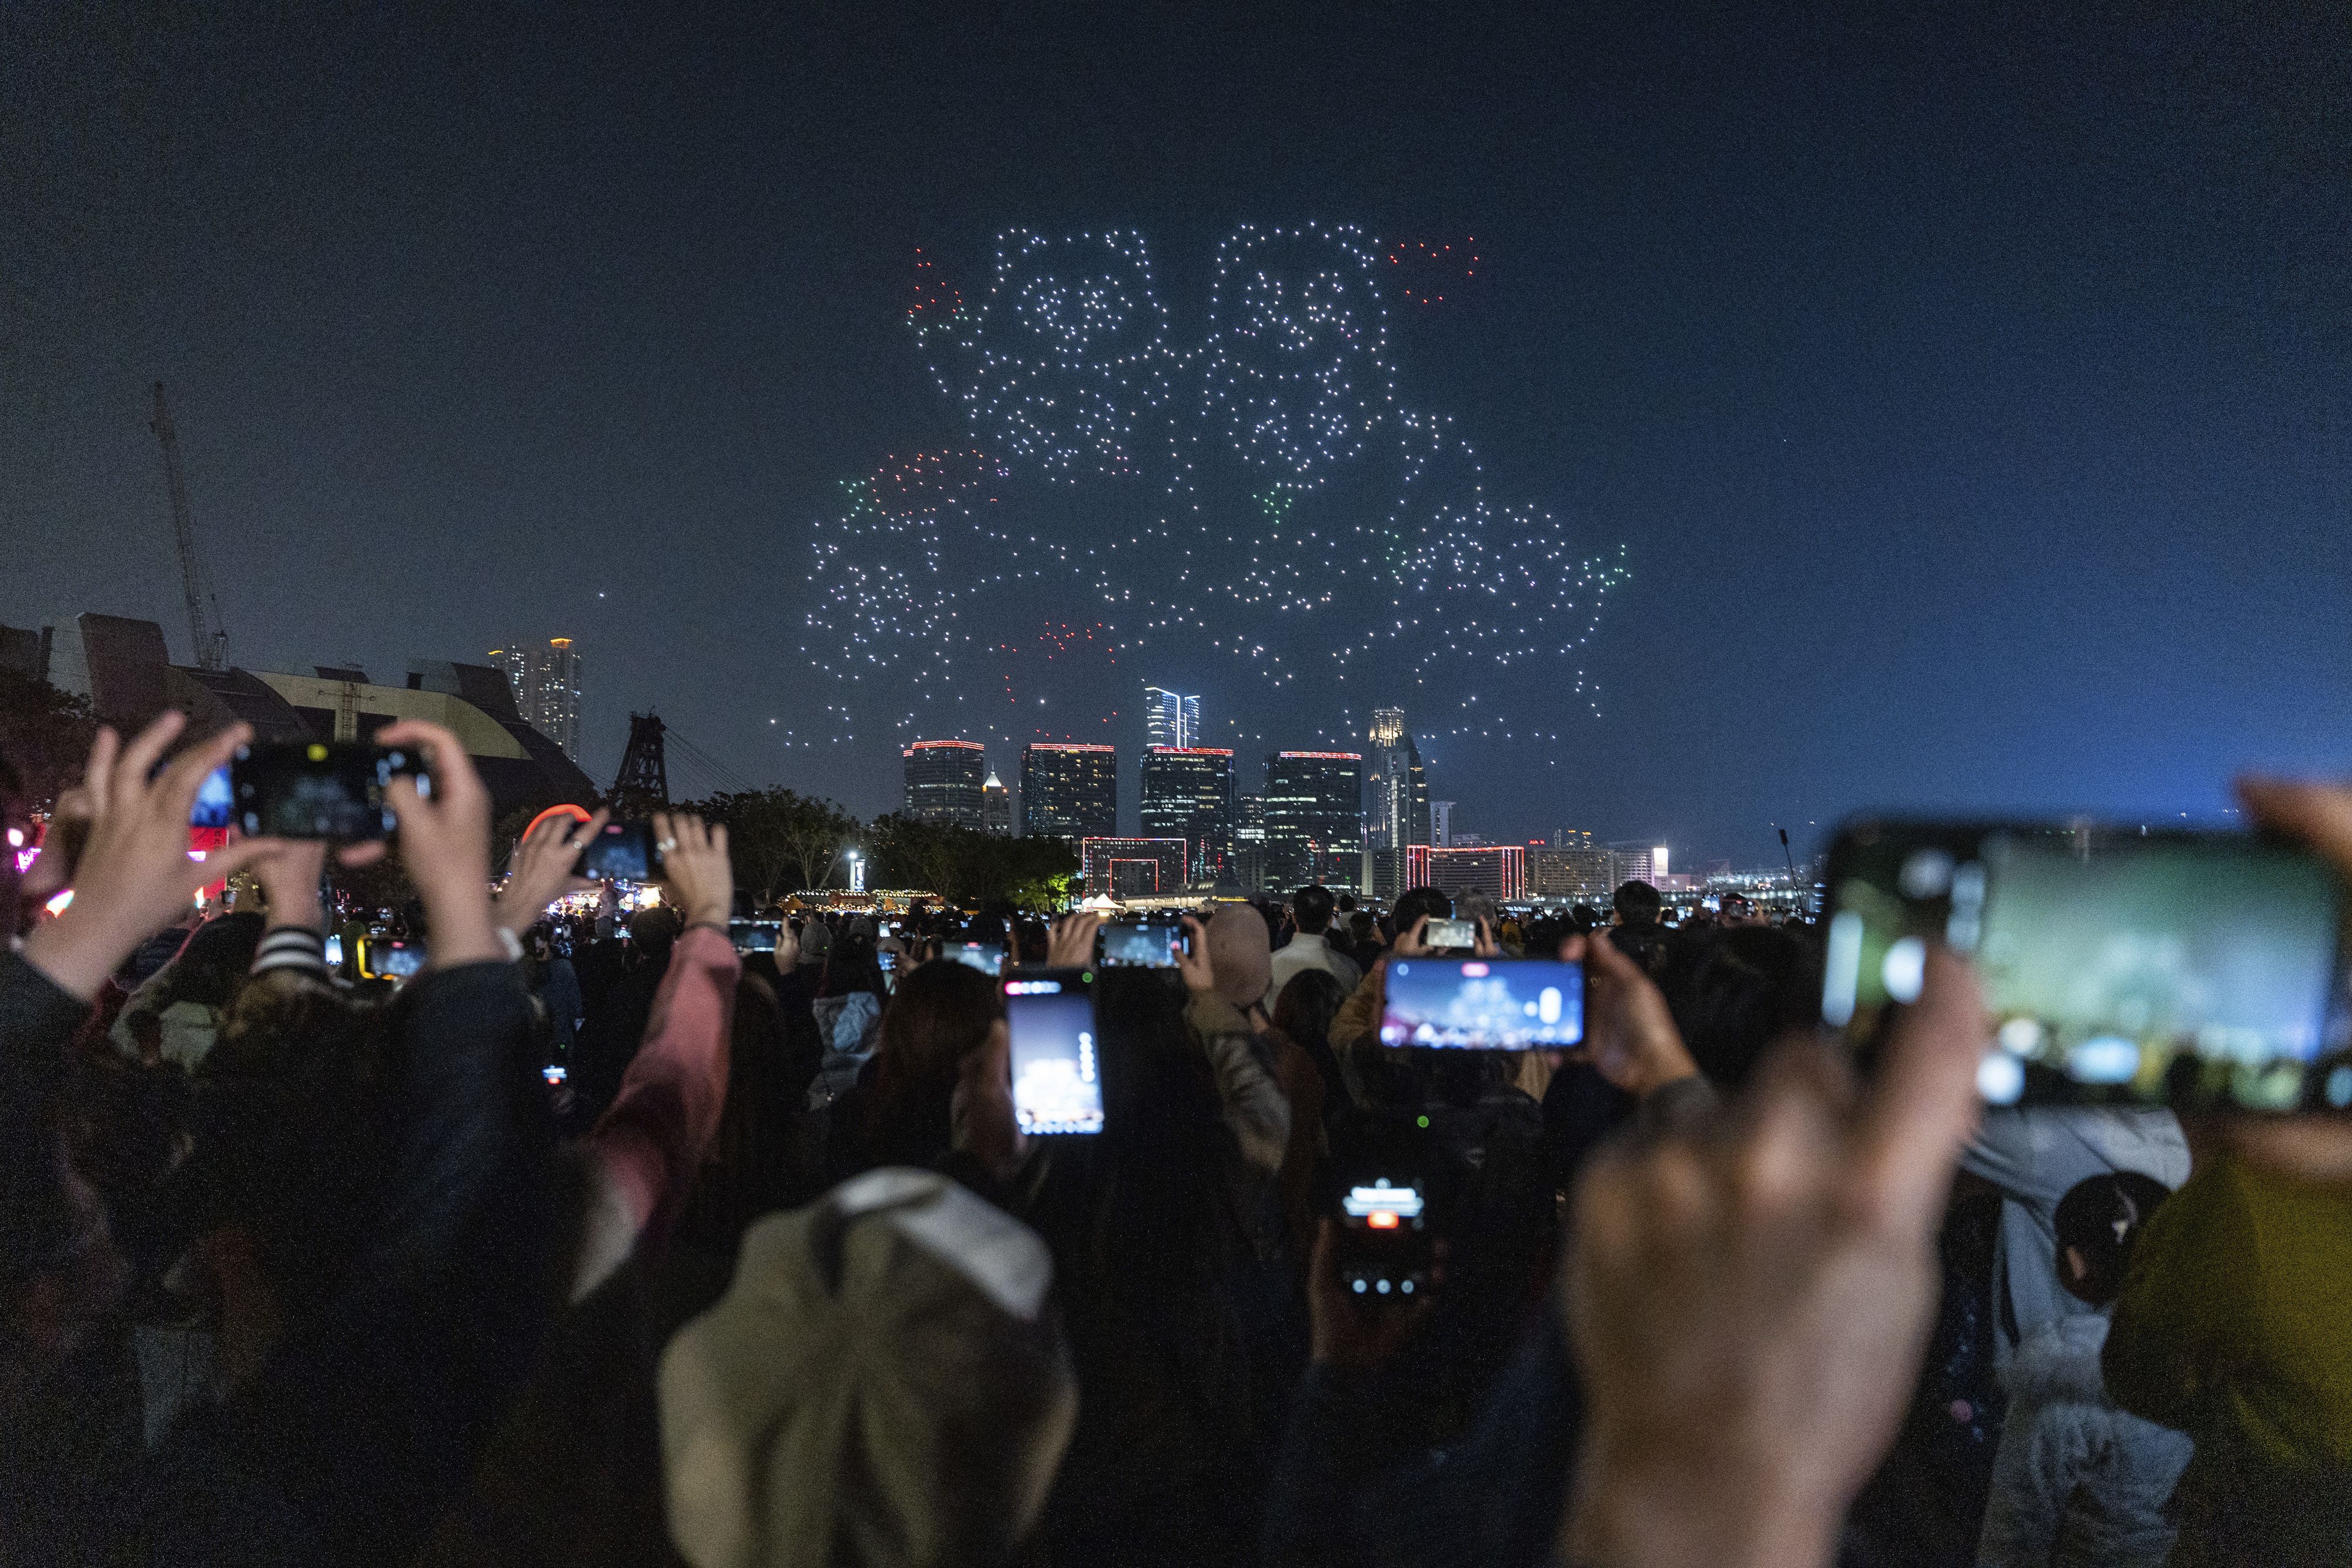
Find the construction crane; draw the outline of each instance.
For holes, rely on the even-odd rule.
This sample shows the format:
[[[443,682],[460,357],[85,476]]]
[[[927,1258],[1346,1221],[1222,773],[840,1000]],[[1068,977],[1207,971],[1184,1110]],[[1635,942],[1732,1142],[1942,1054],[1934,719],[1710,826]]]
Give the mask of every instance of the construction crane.
[[[206,584],[196,549],[185,486],[163,382],[153,382],[154,417],[150,425],[160,442],[195,662],[200,670],[215,671],[226,669],[227,635],[221,622],[217,601]]]

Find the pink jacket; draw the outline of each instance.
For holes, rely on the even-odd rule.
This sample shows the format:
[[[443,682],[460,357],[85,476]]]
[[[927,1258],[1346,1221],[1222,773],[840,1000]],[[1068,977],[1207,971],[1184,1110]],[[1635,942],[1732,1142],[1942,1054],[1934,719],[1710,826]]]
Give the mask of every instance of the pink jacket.
[[[727,1092],[731,1026],[740,960],[726,936],[708,926],[695,926],[680,936],[653,1004],[643,1045],[625,1071],[617,1096],[592,1133],[590,1142],[612,1191],[625,1209],[637,1243],[658,1246],[665,1240],[719,1127]]]

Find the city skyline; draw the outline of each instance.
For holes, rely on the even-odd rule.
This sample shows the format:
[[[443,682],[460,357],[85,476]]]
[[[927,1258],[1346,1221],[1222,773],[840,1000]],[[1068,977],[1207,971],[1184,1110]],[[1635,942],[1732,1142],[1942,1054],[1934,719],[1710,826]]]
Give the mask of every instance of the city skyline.
[[[1375,706],[1404,706],[1428,776],[1479,836],[1536,838],[1559,816],[1700,862],[1812,852],[1859,809],[2216,821],[2238,770],[2335,773],[2352,764],[2352,646],[2326,633],[2352,589],[2341,533],[2352,214],[2336,11],[1907,13],[1850,27],[1790,9],[1452,12],[1435,27],[1387,13],[1236,14],[1197,27],[1121,11],[1074,39],[1023,12],[965,27],[911,12],[791,14],[720,4],[659,30],[322,11],[289,29],[216,8],[106,18],[33,8],[0,117],[24,210],[4,235],[13,373],[0,383],[0,624],[36,629],[84,611],[187,626],[152,387],[167,384],[187,515],[236,666],[396,670],[419,654],[464,662],[533,626],[589,649],[578,765],[611,779],[635,712],[654,711],[733,775],[887,811],[912,737],[983,740],[1004,781],[1030,739],[1145,745],[1144,683],[1200,696],[1203,746],[1361,751]],[[1569,608],[1520,591],[1530,577],[1578,582],[1609,583]]]

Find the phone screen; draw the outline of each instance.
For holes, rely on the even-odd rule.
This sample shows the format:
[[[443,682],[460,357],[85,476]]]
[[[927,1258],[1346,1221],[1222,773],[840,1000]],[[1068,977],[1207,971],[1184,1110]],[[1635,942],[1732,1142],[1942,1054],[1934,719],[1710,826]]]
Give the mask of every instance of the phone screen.
[[[1979,1088],[1991,1103],[2230,1104],[2258,1111],[2352,1106],[2352,1031],[2342,1009],[2341,886],[2326,864],[2303,851],[2242,834],[2212,832],[2126,833],[2084,826],[1896,825],[1862,822],[1842,833],[1831,857],[1822,1019],[1867,1051],[1898,1008],[1919,995],[1929,943],[1940,942],[1974,958],[1996,1033],[1979,1073]]]
[[[543,1080],[551,1087],[563,1084],[568,1077],[568,1069],[562,1064],[550,1064],[542,1068]]]
[[[1342,1287],[1356,1295],[1376,1298],[1408,1298],[1428,1291],[1434,1244],[1429,1232],[1426,1196],[1420,1185],[1410,1178],[1377,1176],[1348,1185],[1339,1202],[1338,1263]]]
[[[999,975],[1002,971],[1005,954],[1003,945],[967,942],[946,945],[942,956],[952,961],[963,964],[992,976]]]
[[[729,938],[739,953],[772,952],[776,950],[782,929],[782,922],[741,919],[730,919],[729,925]]]
[[[1012,1086],[1016,1122],[1023,1132],[1035,1134],[1100,1133],[1104,1118],[1090,970],[1024,970],[1003,982],[1011,1038]]]
[[[651,880],[659,863],[650,821],[608,821],[594,841],[583,847],[574,869],[574,875],[589,879],[641,882]]]
[[[331,967],[340,967],[344,960],[342,940],[340,934],[331,934],[325,937],[323,956],[326,963]]]
[[[1474,921],[1433,918],[1427,920],[1423,935],[1423,942],[1426,946],[1443,949],[1474,949],[1476,944],[1476,926]]]
[[[426,955],[422,945],[403,942],[389,938],[370,937],[362,940],[360,946],[360,970],[362,978],[409,978],[422,972]]]
[[[1099,929],[1104,966],[1175,968],[1183,951],[1184,936],[1181,925],[1173,921],[1106,925]]]
[[[232,789],[230,768],[226,764],[211,771],[201,783],[190,814],[190,826],[227,829],[235,820],[235,798]]]
[[[1380,1039],[1387,1045],[1516,1051],[1574,1046],[1583,1036],[1583,974],[1580,965],[1550,959],[1466,959],[1423,956],[1389,961]]]
[[[383,802],[384,789],[396,776],[415,776],[420,793],[430,794],[430,781],[415,752],[357,743],[268,742],[240,747],[230,768],[229,785],[235,824],[247,835],[357,842],[386,838],[396,827],[396,820]]]

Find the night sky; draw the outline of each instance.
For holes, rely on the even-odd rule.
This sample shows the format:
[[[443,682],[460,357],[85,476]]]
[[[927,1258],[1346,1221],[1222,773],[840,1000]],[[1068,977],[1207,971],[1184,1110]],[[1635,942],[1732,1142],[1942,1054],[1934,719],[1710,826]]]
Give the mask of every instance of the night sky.
[[[513,637],[572,634],[585,650],[588,771],[610,777],[633,709],[654,706],[724,774],[674,757],[673,786],[782,781],[872,813],[896,805],[902,735],[982,737],[1007,779],[1033,734],[1139,744],[1143,682],[1200,691],[1211,737],[1243,752],[1360,741],[1370,707],[1402,704],[1459,830],[1522,840],[1564,825],[1752,866],[1861,806],[2210,815],[2238,766],[2341,770],[2352,764],[2352,7],[2112,7],[2093,17],[1924,5],[1831,10],[1358,5],[1215,19],[1205,7],[669,8],[422,20],[387,7],[93,7],[0,8],[0,622],[34,625],[87,609],[153,618],[186,650],[147,385],[170,385],[199,534],[240,665],[354,662],[396,683],[413,657],[474,658]],[[1343,347],[1339,420],[1300,419],[1251,447],[1216,390],[1253,297],[1219,256],[1247,226],[1315,232],[1272,263],[1274,310],[1324,311],[1307,359]],[[1102,335],[1033,384],[1120,434],[1059,469],[990,413],[977,363],[1016,348],[1022,287]],[[967,486],[926,517],[887,480],[919,452]],[[1401,513],[1402,453],[1438,420],[1443,450]],[[992,304],[1002,236],[1044,238]],[[1370,636],[1397,603],[1427,611],[1400,636]]]

